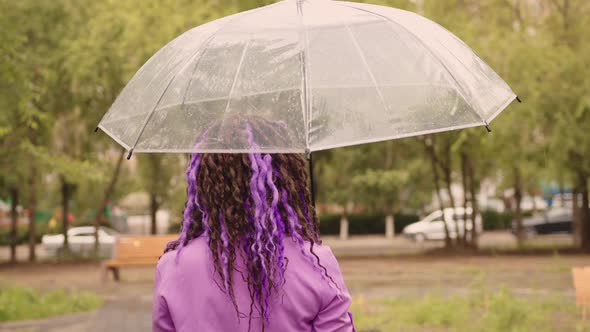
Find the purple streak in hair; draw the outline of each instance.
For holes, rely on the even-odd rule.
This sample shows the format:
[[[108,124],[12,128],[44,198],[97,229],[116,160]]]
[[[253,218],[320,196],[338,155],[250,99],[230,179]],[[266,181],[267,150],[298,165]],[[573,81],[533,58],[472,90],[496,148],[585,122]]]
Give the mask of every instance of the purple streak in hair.
[[[275,172],[272,166],[272,158],[270,154],[266,154],[264,160],[268,171],[267,173],[266,182],[272,194],[271,204],[269,213],[272,229],[272,241],[267,242],[273,245],[266,248],[274,252],[278,246],[278,252],[277,263],[278,271],[277,275],[279,283],[282,283],[285,269],[284,262],[284,250],[283,239],[285,230],[284,225],[280,216],[278,205],[279,201],[279,192],[273,180],[273,175]]]
[[[224,277],[224,284],[226,291],[229,291],[229,280],[230,276],[229,275],[230,271],[228,271],[229,261],[228,254],[229,250],[229,246],[230,246],[227,232],[224,221],[223,215],[220,214],[219,219],[221,231],[221,238],[223,246],[220,251],[221,251],[221,256],[223,264],[222,267],[222,273]]]
[[[310,229],[315,229],[315,228],[312,221],[307,204],[303,204],[303,208],[302,206],[304,216],[307,224]],[[305,199],[303,190],[299,190],[299,197],[302,202],[303,202],[307,201]],[[314,237],[316,241],[319,241],[319,234],[315,233],[314,232]]]
[[[201,155],[199,154],[192,154],[190,163],[186,171],[187,187],[187,202],[183,214],[183,221],[180,234],[178,240],[180,244],[179,244],[175,259],[176,263],[178,263],[180,253],[184,245],[190,225],[192,221],[192,216],[195,208],[200,208],[198,203],[197,186],[196,174],[200,165]]]
[[[259,179],[263,181],[262,186],[264,188],[264,181],[270,190],[272,195],[272,199],[270,209],[267,207],[266,209],[269,222],[271,239],[274,240],[278,237],[276,221],[274,212],[277,208],[278,198],[278,191],[275,186],[272,179],[272,163],[271,165],[272,158],[268,153],[262,158],[262,168],[264,172],[264,178]],[[267,241],[265,247],[266,251],[274,254],[276,247],[273,241]]]
[[[187,185],[187,202],[183,214],[183,220],[179,237],[177,240],[179,243],[177,253],[175,258],[175,262],[178,263],[179,256],[186,240],[188,231],[192,222],[192,215],[196,207],[202,212],[203,232],[208,233],[208,222],[207,224],[208,215],[205,210],[205,208],[199,205],[197,193],[197,175],[202,155],[199,153],[193,153],[191,156],[191,160],[186,171]],[[206,138],[211,128],[208,128],[199,136],[194,148],[198,148]]]
[[[252,154],[254,158],[256,166],[260,171],[258,172],[255,187],[250,189],[257,192],[258,201],[255,199],[256,210],[259,210],[258,217],[254,219],[259,231],[256,235],[256,246],[260,260],[261,265],[264,272],[261,278],[264,293],[263,296],[265,309],[268,309],[268,300],[270,292],[268,283],[268,279],[271,275],[272,266],[267,266],[264,257],[267,257],[269,262],[271,262],[274,255],[274,251],[270,251],[265,244],[266,243],[270,242],[269,232],[266,221],[268,216],[267,196],[265,182],[267,171],[262,158],[259,154]],[[268,319],[268,310],[265,310],[265,319]]]

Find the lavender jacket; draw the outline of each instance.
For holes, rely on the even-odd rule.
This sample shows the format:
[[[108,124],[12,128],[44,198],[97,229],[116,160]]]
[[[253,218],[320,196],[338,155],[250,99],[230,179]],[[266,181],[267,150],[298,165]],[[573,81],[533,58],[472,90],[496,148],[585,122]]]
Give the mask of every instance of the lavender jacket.
[[[239,311],[243,314],[239,318],[229,298],[216,284],[213,265],[206,236],[202,236],[191,241],[181,252],[178,263],[175,262],[176,251],[170,251],[162,256],[156,268],[152,319],[153,323],[153,331],[192,331],[207,332],[228,331],[235,332],[248,331],[248,317],[250,305],[250,298],[247,286],[239,272],[234,272],[234,289]],[[317,267],[312,264],[308,256],[303,255],[299,247],[291,237],[284,238],[285,256],[288,260],[283,291],[270,299],[269,321],[264,328],[266,332],[354,332],[352,317],[349,312],[351,298],[344,283],[337,261],[329,247],[320,245],[314,245],[314,251],[319,257],[322,264],[338,286],[339,290],[322,277]],[[254,309],[250,332],[259,332],[261,321]],[[236,258],[237,269],[243,269],[243,262]],[[309,252],[309,243],[306,248]]]

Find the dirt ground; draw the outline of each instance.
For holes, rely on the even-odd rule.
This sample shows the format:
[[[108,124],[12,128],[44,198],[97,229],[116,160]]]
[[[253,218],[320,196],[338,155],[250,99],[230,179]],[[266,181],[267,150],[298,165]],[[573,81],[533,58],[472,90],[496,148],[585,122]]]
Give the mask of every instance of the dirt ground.
[[[434,257],[413,255],[397,257],[342,257],[339,261],[348,286],[351,292],[377,296],[394,296],[401,292],[435,288],[442,289],[460,289],[468,287],[472,282],[483,282],[492,287],[505,285],[523,292],[557,292],[573,296],[574,292],[572,282],[571,267],[590,265],[590,255],[580,255],[519,256],[515,255],[481,256],[450,256]],[[16,266],[4,265],[0,266],[0,283],[4,285],[9,284],[24,284],[44,289],[67,288],[92,290],[107,297],[125,294],[135,294],[150,295],[153,279],[153,268],[126,268],[122,270],[122,281],[118,283],[111,281],[105,283],[101,282],[101,270],[99,263],[41,263],[39,264],[20,264]]]

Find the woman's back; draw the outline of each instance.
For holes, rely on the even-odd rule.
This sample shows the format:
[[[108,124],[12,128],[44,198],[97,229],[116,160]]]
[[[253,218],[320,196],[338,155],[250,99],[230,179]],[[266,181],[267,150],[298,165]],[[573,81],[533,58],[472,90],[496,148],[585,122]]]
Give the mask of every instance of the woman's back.
[[[310,180],[306,161],[301,154],[275,154],[250,152],[241,154],[193,153],[187,171],[187,197],[179,239],[169,243],[157,268],[153,319],[155,331],[269,331],[294,332],[317,331],[352,331],[353,327],[348,311],[350,300],[335,258],[329,249],[320,245],[319,222],[309,186]],[[224,140],[242,140],[256,152],[260,146],[273,146],[277,137],[287,141],[297,134],[289,131],[282,122],[273,122],[252,116],[246,124],[238,116],[223,120],[219,125],[235,129]],[[217,143],[216,133],[220,127],[205,131],[197,144],[210,139]]]
[[[229,331],[236,332],[249,331],[261,331],[262,320],[254,308],[250,323],[251,300],[244,263],[240,255],[237,256],[233,282],[236,303],[240,312],[239,317],[234,306],[220,285],[221,281],[215,271],[206,235],[191,240],[183,249],[177,263],[175,259],[177,251],[169,251],[161,258],[156,271],[156,283],[154,293],[153,321],[154,331]],[[310,243],[306,242],[302,248],[293,237],[285,237],[283,241],[285,258],[288,263],[284,275],[284,284],[278,286],[279,290],[268,299],[268,320],[265,324],[265,331],[297,332],[312,331],[353,331],[351,318],[348,312],[350,297],[343,281],[338,264],[329,247],[315,244],[313,250],[326,270],[328,277],[319,271],[320,267],[314,262],[317,258],[310,252]]]

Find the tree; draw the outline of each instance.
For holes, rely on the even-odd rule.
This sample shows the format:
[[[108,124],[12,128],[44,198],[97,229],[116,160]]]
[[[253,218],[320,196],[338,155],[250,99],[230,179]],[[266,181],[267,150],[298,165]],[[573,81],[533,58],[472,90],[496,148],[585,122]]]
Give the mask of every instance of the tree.
[[[578,217],[580,245],[586,250],[590,249],[590,212],[588,192],[590,173],[590,161],[587,157],[590,153],[590,139],[587,134],[590,127],[590,98],[588,94],[590,84],[587,79],[590,62],[590,37],[585,30],[590,22],[590,6],[586,1],[566,0],[556,0],[550,2],[552,11],[546,22],[546,31],[553,39],[553,50],[559,58],[553,64],[551,74],[546,78],[555,85],[545,87],[544,101],[553,108],[546,120],[546,126],[551,125],[551,151],[556,155],[555,162],[568,170],[576,192],[581,193],[581,205],[575,215]]]
[[[175,175],[182,174],[180,160],[174,155],[150,154],[140,155],[138,163],[139,168],[139,172],[143,186],[149,195],[150,216],[151,224],[150,230],[151,234],[157,234],[157,218],[156,220],[157,211],[165,204],[171,193],[171,182]]]
[[[314,163],[316,175],[314,179],[320,189],[316,198],[317,201],[325,203],[335,204],[341,208],[340,232],[341,238],[348,238],[348,216],[352,211],[357,196],[352,183],[353,176],[358,169],[357,165],[362,162],[362,153],[358,146],[352,148],[345,148],[319,152],[314,154]]]

